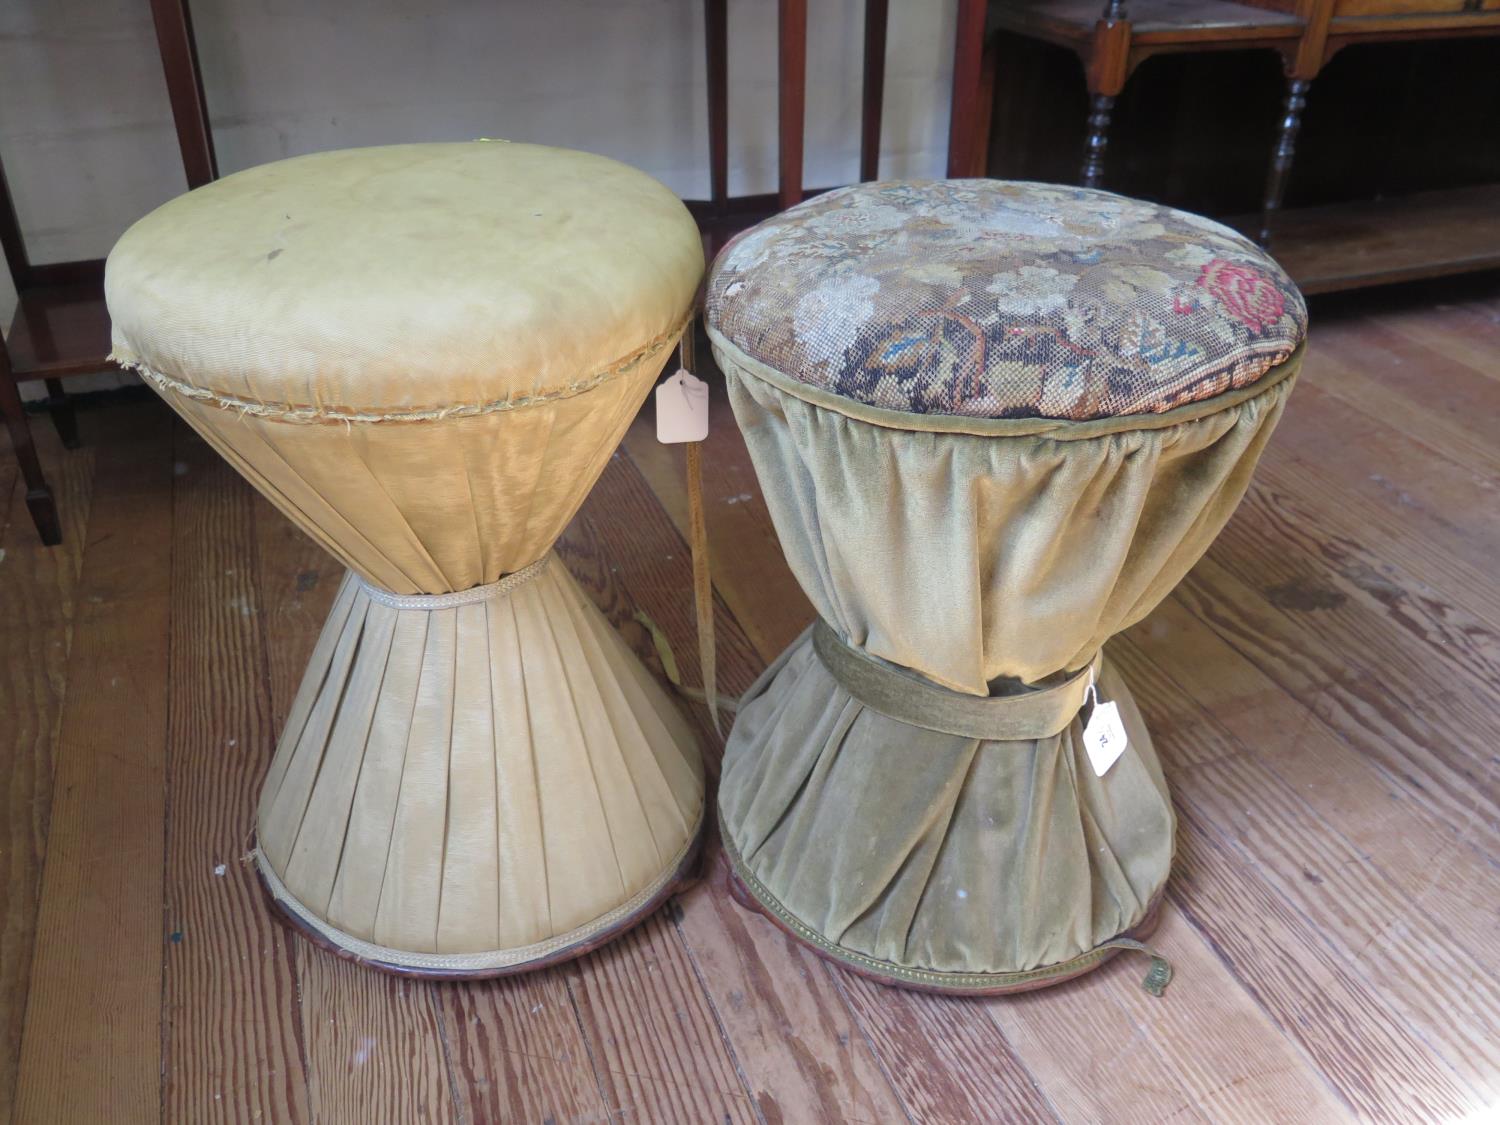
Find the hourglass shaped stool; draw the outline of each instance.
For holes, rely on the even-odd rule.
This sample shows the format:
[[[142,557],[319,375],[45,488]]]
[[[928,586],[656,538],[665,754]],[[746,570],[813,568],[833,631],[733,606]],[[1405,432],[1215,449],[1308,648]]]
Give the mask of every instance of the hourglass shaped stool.
[[[825,194],[761,224],[730,245],[711,270],[706,315],[709,334],[786,557],[820,617],[763,675],[743,700],[725,750],[719,816],[738,894],[826,957],[887,982],[936,991],[995,993],[1040,987],[1085,972],[1150,931],[1173,856],[1174,816],[1159,762],[1126,685],[1101,650],[1107,638],[1147,615],[1202,554],[1235,508],[1292,387],[1307,323],[1303,299],[1279,267],[1240,234],[1198,217],[1096,191],[988,181],[871,183]],[[1082,739],[1086,721],[1113,702],[1129,740],[1123,754],[1098,776]]]
[[[313,939],[378,968],[440,976],[490,975],[530,968],[581,953],[636,922],[670,892],[692,858],[703,817],[703,770],[694,738],[673,704],[549,550],[606,464],[683,330],[702,272],[700,237],[683,204],[650,177],[608,159],[535,145],[480,143],[395,146],[309,155],[244,171],[176,199],[134,224],[108,257],[106,283],[115,352],[299,527],[349,567],[283,731],[259,801],[256,864],[277,903]]]

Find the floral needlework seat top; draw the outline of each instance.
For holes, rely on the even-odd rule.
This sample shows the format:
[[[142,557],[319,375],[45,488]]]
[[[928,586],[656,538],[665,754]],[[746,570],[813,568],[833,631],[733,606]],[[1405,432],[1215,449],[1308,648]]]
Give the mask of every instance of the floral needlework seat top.
[[[1252,383],[1289,357],[1307,333],[1306,302],[1288,276],[1265,252],[1228,227],[1192,214],[1095,190],[1017,182],[955,180],[868,183],[828,192],[756,226],[729,245],[713,267],[707,297],[707,323],[743,353],[796,380],[866,404],[910,413],[1079,420],[1163,411]]]

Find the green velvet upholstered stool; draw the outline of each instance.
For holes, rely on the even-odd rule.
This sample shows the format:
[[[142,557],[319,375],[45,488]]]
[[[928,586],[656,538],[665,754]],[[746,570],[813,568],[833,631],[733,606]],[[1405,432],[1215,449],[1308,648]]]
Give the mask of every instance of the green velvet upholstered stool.
[[[747,693],[727,744],[719,800],[722,831],[739,895],[826,956],[884,981],[939,991],[990,993],[1037,988],[1087,971],[1151,931],[1173,857],[1174,817],[1166,783],[1135,702],[1102,648],[1110,636],[1146,616],[1203,553],[1234,510],[1291,391],[1306,330],[1305,302],[1282,270],[1243,236],[1199,217],[1093,190],[972,180],[866,184],[825,194],[757,226],[727,247],[711,273],[705,319],[788,562],[820,616]],[[1161,985],[1166,967],[1154,962],[1147,987]]]

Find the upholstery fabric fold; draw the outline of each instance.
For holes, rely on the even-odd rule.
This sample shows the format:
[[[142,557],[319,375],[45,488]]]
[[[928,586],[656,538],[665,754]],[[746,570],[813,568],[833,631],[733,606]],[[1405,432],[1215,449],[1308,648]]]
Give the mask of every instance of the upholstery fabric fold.
[[[1107,638],[1145,616],[1196,562],[1231,515],[1291,390],[1300,354],[1259,388],[1160,414],[1142,428],[1131,418],[1069,423],[920,418],[859,406],[842,411],[822,392],[776,378],[720,336],[713,336],[717,357],[789,565],[821,617],[844,645],[921,681],[924,693],[950,693],[958,717],[976,704],[1058,688],[1096,660]],[[746,695],[726,748],[719,800],[725,846],[755,895],[791,929],[846,963],[910,983],[958,989],[1019,985],[1098,956],[1098,948],[1141,923],[1166,882],[1173,852],[1173,812],[1157,758],[1133,700],[1106,657],[1097,675],[1098,698],[1118,703],[1130,746],[1102,778],[1095,775],[1081,741],[1087,704],[1054,735],[979,738],[955,719],[946,730],[899,720],[856,698],[819,656],[810,629]]]
[[[296,699],[263,790],[258,826],[260,858],[286,892],[336,944],[416,968],[497,969],[588,938],[594,922],[660,888],[662,875],[677,872],[695,838],[703,813],[701,766],[692,735],[669,699],[555,558],[534,579],[498,597],[452,609],[395,609],[373,600],[352,576],[346,578]]]
[[[733,761],[726,761],[720,808],[738,861],[789,913],[847,955],[864,956],[872,968],[970,977],[1021,973],[1076,957],[1137,924],[1166,880],[1172,859],[1173,813],[1155,753],[1130,695],[1106,659],[1097,683],[1100,698],[1119,703],[1132,749],[1105,778],[1095,777],[1081,743],[1082,716],[1057,735],[1027,740],[981,740],[898,722],[855,700],[819,660],[806,633],[746,695],[736,720]]]
[[[1237,505],[1292,388],[1291,376],[1229,407],[1150,429],[1133,429],[1128,422],[1073,439],[1055,429],[998,440],[961,429],[900,429],[856,418],[805,400],[756,376],[732,349],[719,346],[715,353],[727,374],[730,397],[790,567],[820,615],[850,644],[957,691],[986,696],[998,681],[1033,682],[1080,667],[1114,634],[1144,617],[1201,556]]]
[[[676,343],[675,335],[631,371],[582,395],[489,414],[360,425],[337,422],[303,423],[238,412],[215,403],[170,393],[163,396],[221,454],[287,516],[346,565],[377,586],[400,594],[439,593],[489,583],[539,558],[559,536],[602,471]]]

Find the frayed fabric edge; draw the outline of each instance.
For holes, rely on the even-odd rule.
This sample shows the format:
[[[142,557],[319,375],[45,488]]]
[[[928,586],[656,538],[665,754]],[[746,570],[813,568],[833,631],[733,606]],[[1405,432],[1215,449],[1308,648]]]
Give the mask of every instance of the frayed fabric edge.
[[[600,372],[569,383],[553,391],[518,396],[477,404],[458,404],[405,411],[263,402],[224,394],[183,381],[159,371],[143,361],[111,352],[107,360],[139,375],[161,394],[179,396],[246,415],[295,424],[418,422],[477,416],[541,405],[580,395],[616,378],[627,375],[675,343],[687,325],[691,310],[680,324]]]

